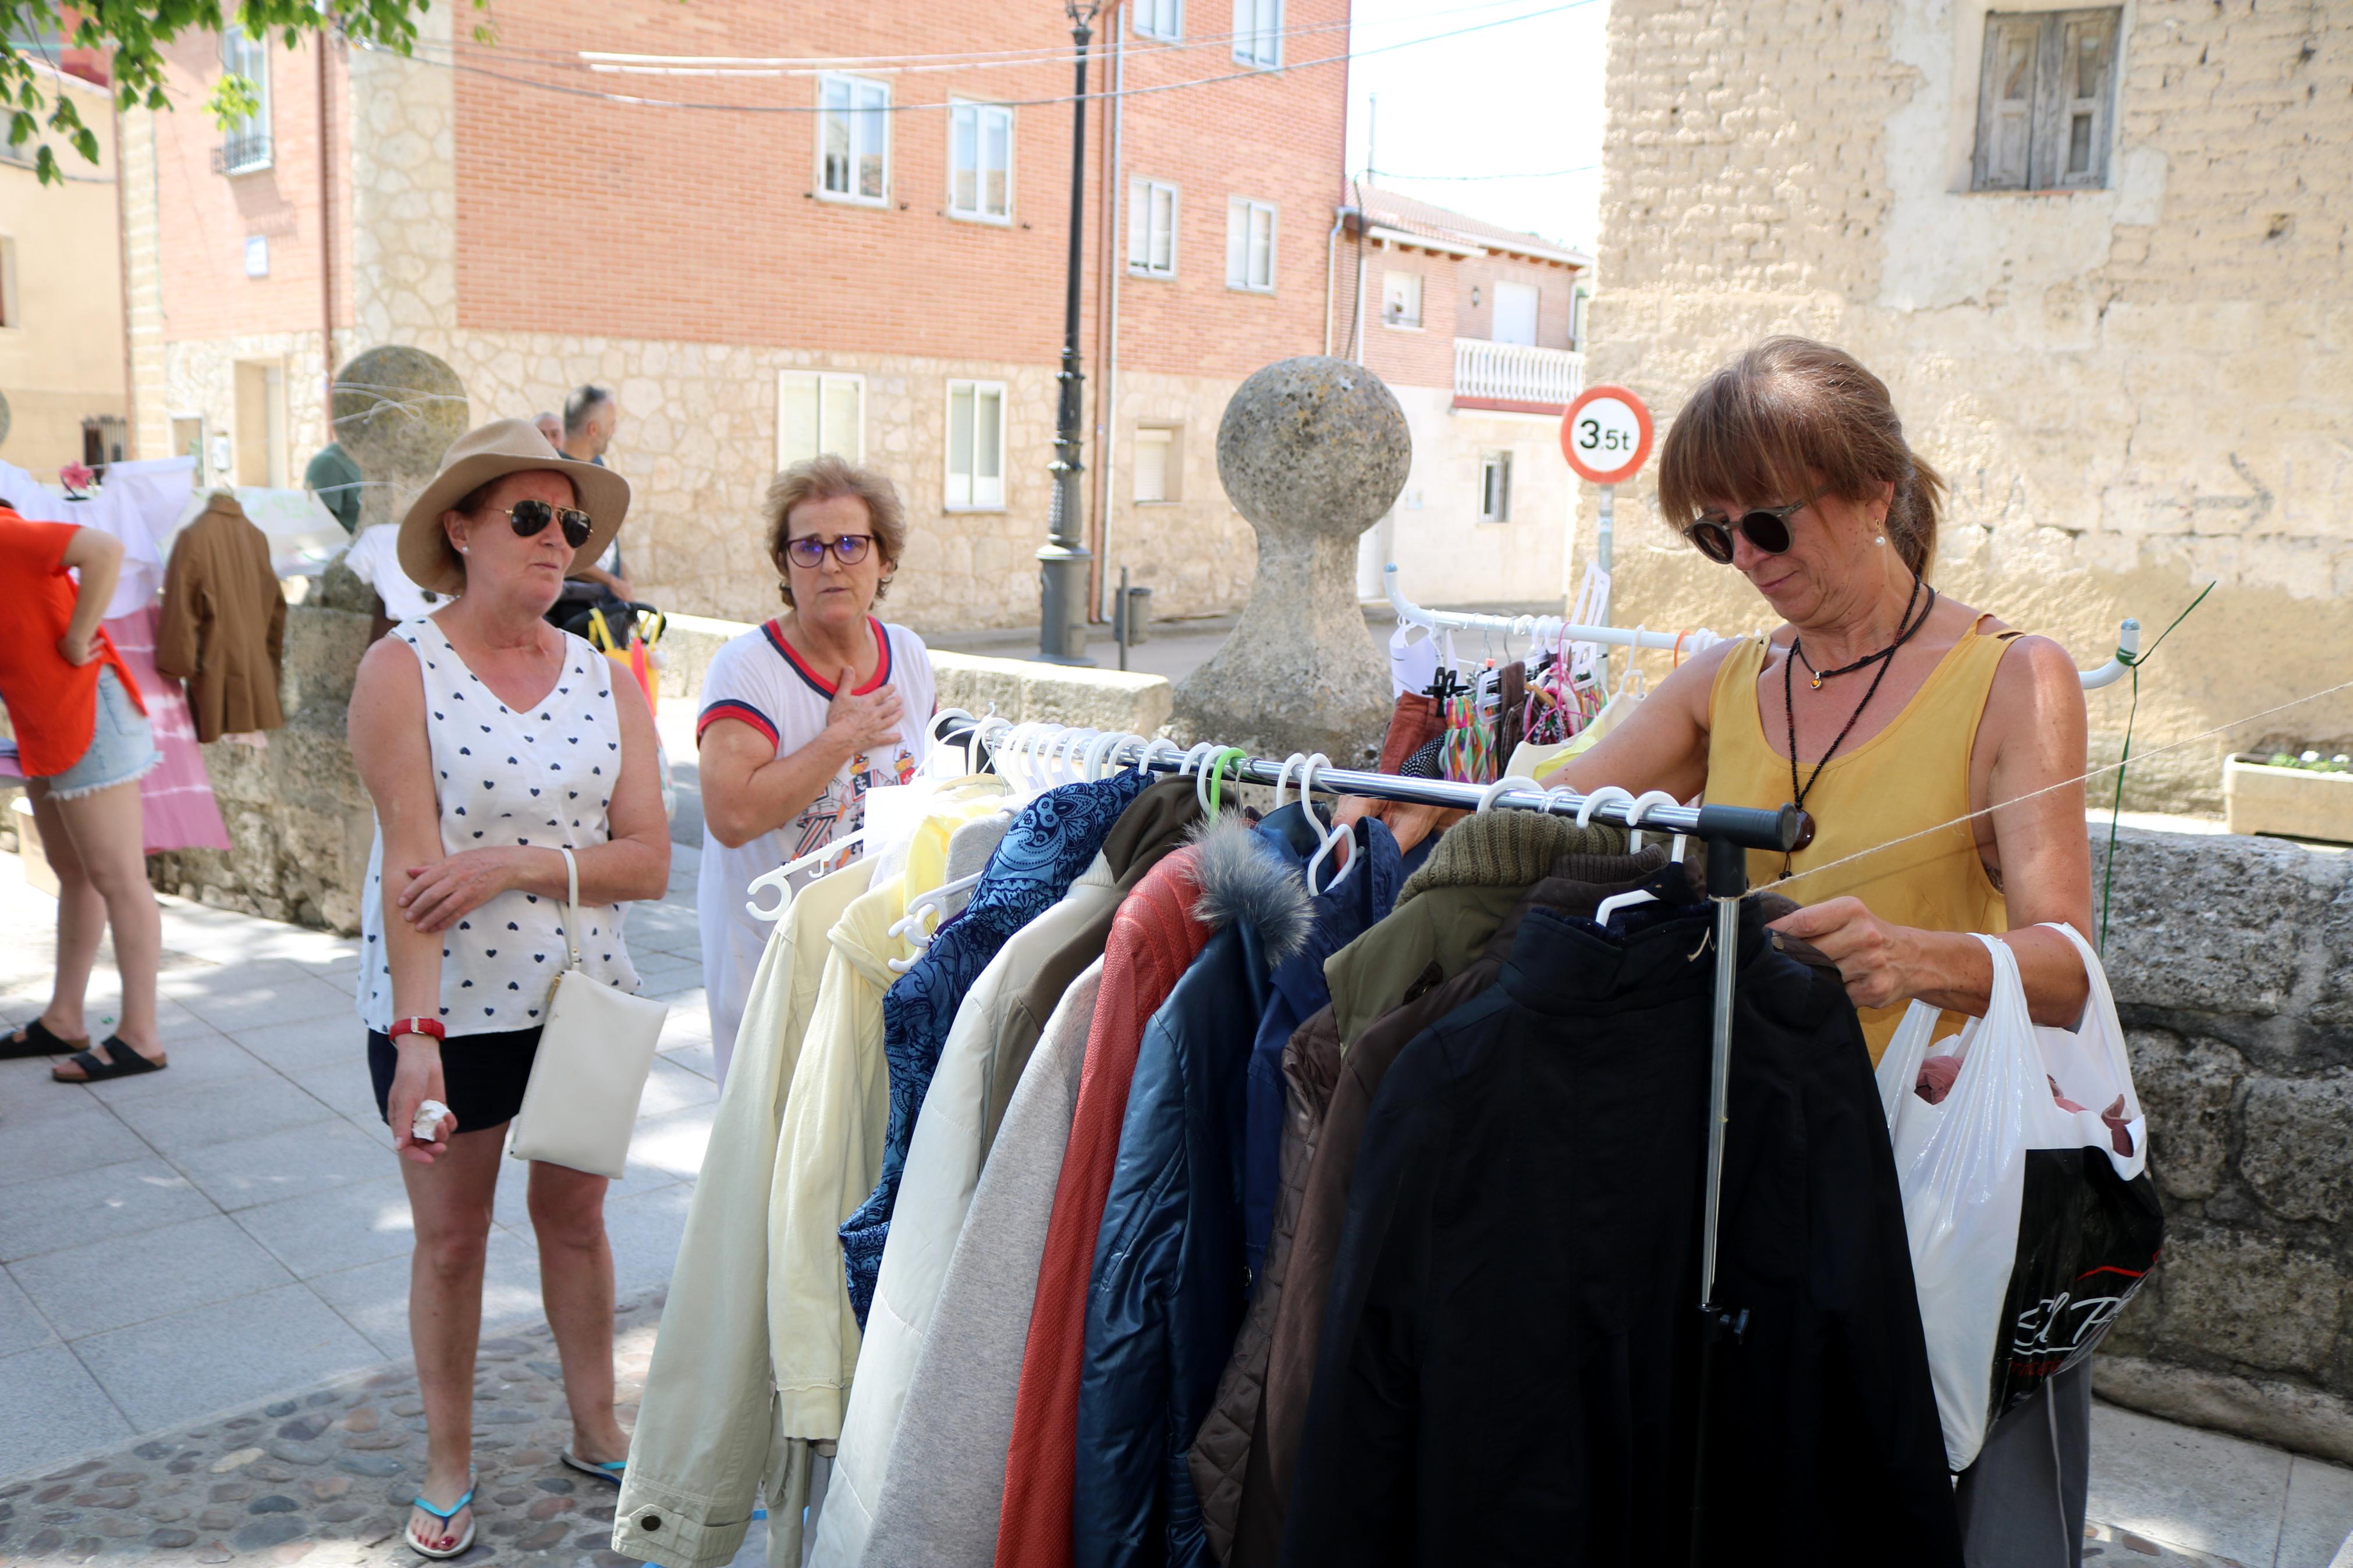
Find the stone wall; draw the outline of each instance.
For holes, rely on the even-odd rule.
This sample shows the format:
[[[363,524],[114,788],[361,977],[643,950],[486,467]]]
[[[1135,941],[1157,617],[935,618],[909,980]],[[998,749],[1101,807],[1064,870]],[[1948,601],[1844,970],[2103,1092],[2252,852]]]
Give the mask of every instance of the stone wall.
[[[2107,189],[1973,193],[1968,189],[1985,12],[1983,0],[1903,0],[1879,6],[1812,0],[1624,0],[1612,6],[1599,266],[1588,381],[1631,384],[1666,425],[1692,384],[1759,336],[1791,331],[1841,343],[1888,380],[1915,444],[1954,486],[1936,577],[1946,592],[2065,643],[2082,666],[2105,661],[2124,615],[2160,628],[2210,580],[2221,584],[2145,675],[2135,750],[2200,739],[2134,766],[2126,800],[2153,807],[2218,809],[2221,754],[2271,740],[2339,741],[2353,734],[2353,699],[2341,692],[2219,735],[2204,732],[2331,685],[2353,661],[2352,454],[2339,437],[2353,406],[2353,359],[2337,347],[2353,323],[2353,288],[2342,265],[2353,163],[2325,153],[2353,141],[2353,15],[2342,7],[2257,5],[2251,0],[2149,0],[2126,7]],[[1617,622],[1744,631],[1767,614],[1746,584],[1680,545],[1651,510],[1656,468],[1619,495]],[[2126,704],[2116,690],[2092,706],[2095,757],[2116,754]],[[1579,557],[1590,554],[1594,499],[1586,494]],[[2019,0],[2000,10],[2046,10],[2065,0]]]
[[[2137,1085],[2150,1125],[2152,1171],[2168,1215],[2164,1262],[2110,1336],[2094,1374],[2104,1396],[2153,1413],[2353,1463],[2353,856],[2271,839],[2126,831],[2120,835],[2106,969],[2129,1038]],[[2094,834],[2095,868],[2106,834]]]

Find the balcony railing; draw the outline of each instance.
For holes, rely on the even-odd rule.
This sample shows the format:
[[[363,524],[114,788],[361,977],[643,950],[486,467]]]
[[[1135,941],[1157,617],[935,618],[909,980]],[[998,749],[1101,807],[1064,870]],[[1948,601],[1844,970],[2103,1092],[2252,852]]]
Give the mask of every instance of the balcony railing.
[[[267,130],[233,131],[212,151],[212,172],[224,174],[232,174],[269,168],[272,162],[271,139]]]
[[[1457,337],[1455,341],[1454,394],[1458,403],[1520,407],[1532,412],[1560,411],[1581,391],[1583,357],[1581,353]]]

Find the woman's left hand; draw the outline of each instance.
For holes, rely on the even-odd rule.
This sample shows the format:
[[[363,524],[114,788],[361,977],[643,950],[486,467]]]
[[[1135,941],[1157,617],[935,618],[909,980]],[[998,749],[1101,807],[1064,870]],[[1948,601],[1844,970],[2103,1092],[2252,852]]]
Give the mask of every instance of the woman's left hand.
[[[462,851],[428,865],[408,868],[409,883],[397,900],[403,918],[422,931],[438,931],[501,893],[520,886],[521,865],[514,850],[484,848]]]
[[[1914,995],[1911,931],[1875,917],[1859,899],[1851,896],[1833,899],[1802,908],[1770,923],[1769,929],[1809,942],[1837,966],[1851,1001],[1859,1008],[1885,1006]]]

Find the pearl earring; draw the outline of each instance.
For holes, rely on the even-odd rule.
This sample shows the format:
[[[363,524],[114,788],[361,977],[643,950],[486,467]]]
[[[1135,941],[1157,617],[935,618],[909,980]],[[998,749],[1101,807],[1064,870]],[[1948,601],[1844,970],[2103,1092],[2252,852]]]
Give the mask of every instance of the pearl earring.
[[[1883,546],[1886,542],[1884,533],[1875,536],[1874,544],[1880,546]]]

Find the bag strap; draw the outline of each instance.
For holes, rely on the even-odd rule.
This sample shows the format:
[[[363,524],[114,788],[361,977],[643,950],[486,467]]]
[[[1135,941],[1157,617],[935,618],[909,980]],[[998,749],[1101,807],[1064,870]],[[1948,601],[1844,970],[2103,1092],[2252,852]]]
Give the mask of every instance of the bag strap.
[[[567,847],[559,847],[559,853],[564,857],[567,876],[567,892],[565,931],[569,951],[569,968],[580,969],[581,961],[578,933],[581,917],[578,898],[578,879],[576,862],[573,850]]]

